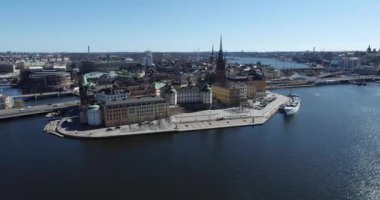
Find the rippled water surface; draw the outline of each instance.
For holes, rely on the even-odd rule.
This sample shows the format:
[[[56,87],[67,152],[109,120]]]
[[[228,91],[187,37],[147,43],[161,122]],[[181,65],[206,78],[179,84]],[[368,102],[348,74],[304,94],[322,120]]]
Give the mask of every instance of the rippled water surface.
[[[302,99],[301,110],[296,115],[286,118],[279,113],[263,126],[191,132],[187,133],[129,137],[103,140],[79,140],[57,137],[42,132],[43,125],[48,121],[42,116],[0,121],[0,194],[7,199],[75,199],[79,198],[88,199],[380,199],[380,84],[373,84],[361,87],[351,85],[293,89]],[[277,91],[286,94],[287,90]]]

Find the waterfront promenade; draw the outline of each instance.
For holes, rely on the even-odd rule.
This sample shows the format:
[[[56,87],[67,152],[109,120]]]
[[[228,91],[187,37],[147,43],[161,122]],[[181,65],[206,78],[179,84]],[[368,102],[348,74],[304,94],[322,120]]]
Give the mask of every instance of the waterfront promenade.
[[[288,97],[278,94],[270,93],[271,96],[275,97],[275,100],[268,104],[261,110],[250,108],[245,108],[242,110],[239,108],[232,108],[216,110],[211,110],[189,113],[184,113],[170,117],[170,120],[160,120],[152,122],[148,124],[139,125],[137,124],[125,125],[118,127],[101,128],[79,131],[81,130],[69,130],[68,125],[73,122],[71,118],[65,118],[56,121],[52,121],[45,126],[44,130],[60,136],[65,136],[77,138],[101,138],[147,134],[170,133],[177,133],[189,131],[234,127],[244,126],[259,125],[263,124],[275,114],[281,106],[289,101]]]

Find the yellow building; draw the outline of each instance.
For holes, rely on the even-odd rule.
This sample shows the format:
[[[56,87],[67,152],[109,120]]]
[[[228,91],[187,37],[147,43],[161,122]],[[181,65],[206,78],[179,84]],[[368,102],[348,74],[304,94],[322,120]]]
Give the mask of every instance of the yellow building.
[[[264,80],[248,80],[250,81],[243,82],[239,85],[240,84],[228,84],[224,86],[217,84],[213,85],[212,88],[213,99],[217,102],[228,106],[236,106],[240,104],[240,102],[241,102],[247,99],[252,99],[265,96],[266,94],[266,81]]]
[[[212,90],[213,98],[214,98],[216,102],[230,106],[235,106],[240,104],[240,89],[236,88],[231,88],[224,86],[218,85],[214,85],[212,86]]]

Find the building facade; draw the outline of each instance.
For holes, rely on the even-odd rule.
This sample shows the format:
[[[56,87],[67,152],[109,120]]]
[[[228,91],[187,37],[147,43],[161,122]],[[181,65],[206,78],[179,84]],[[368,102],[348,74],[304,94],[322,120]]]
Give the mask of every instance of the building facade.
[[[164,91],[162,92],[163,96],[170,105],[185,104],[195,104],[193,103],[207,104],[209,108],[212,104],[212,91],[210,87],[211,86],[206,85],[201,88],[197,86],[193,85],[189,85],[184,87],[180,87],[176,90],[173,86],[166,85],[163,89]]]
[[[104,91],[95,94],[96,98],[96,101],[100,103],[103,103],[107,101],[111,101],[118,100],[128,99],[130,97],[129,92],[128,90],[120,89],[116,89],[114,90]]]
[[[14,100],[13,97],[4,95],[5,94],[0,94],[0,110],[8,109],[13,108],[14,104]]]
[[[164,98],[158,97],[144,97],[140,98],[135,98],[123,100],[107,101],[102,105],[103,109],[103,113],[104,125],[108,127],[111,126],[118,126],[127,124],[138,123],[160,119],[168,117],[168,104]]]
[[[235,106],[239,105],[241,100],[240,95],[241,94],[239,89],[233,87],[233,88],[217,85],[213,85],[212,87],[212,91],[213,97],[216,101],[217,102],[226,105],[231,106]]]
[[[102,125],[103,122],[102,117],[102,112],[99,105],[91,105],[88,107],[87,114],[87,123],[91,126],[98,126]]]

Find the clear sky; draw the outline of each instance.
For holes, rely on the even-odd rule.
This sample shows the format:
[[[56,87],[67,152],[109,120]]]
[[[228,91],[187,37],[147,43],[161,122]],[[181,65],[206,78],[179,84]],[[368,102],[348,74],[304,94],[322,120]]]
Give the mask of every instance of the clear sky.
[[[313,46],[318,50],[332,51],[337,50],[365,50],[370,43],[375,48],[380,48],[380,0],[0,0],[0,51],[77,52],[85,52],[89,44],[92,52],[121,51],[143,51],[147,49],[154,51],[194,51],[200,47],[200,51],[209,51],[213,43],[217,49],[219,45],[219,34],[223,35],[225,49],[229,51],[279,51],[312,50]]]

